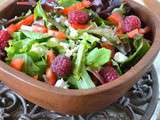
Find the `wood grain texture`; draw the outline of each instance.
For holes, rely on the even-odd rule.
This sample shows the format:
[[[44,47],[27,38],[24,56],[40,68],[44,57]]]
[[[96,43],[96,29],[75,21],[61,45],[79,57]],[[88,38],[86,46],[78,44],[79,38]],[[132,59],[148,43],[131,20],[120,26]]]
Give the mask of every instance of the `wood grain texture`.
[[[42,82],[33,80],[32,78],[23,73],[17,71],[4,63],[4,62],[0,61],[0,77],[2,81],[6,84],[12,89],[30,101],[43,107],[47,109],[69,114],[83,114],[96,111],[103,109],[108,105],[109,105],[114,102],[120,97],[124,95],[141,76],[145,73],[152,63],[158,52],[160,48],[160,39],[159,41],[160,36],[160,32],[158,20],[159,18],[150,10],[146,7],[142,6],[131,0],[129,2],[129,3],[131,7],[132,7],[145,23],[152,27],[153,32],[153,36],[152,40],[154,41],[151,48],[147,54],[133,67],[126,73],[114,81],[92,89],[86,90],[66,90],[58,88],[54,88]],[[6,14],[6,13],[10,12],[11,9],[13,9],[10,14],[13,16],[19,11],[21,12],[22,8],[15,6],[15,0],[10,3],[6,3],[9,5],[0,10],[0,16],[6,16],[11,17]]]

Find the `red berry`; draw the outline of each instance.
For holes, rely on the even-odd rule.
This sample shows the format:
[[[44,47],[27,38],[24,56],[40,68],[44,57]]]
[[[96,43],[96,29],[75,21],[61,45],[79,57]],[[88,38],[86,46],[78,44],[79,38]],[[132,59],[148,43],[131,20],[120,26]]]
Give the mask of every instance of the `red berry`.
[[[104,81],[104,83],[106,83],[114,80],[118,78],[119,76],[116,70],[111,66],[106,66],[102,68],[99,73],[102,77]]]
[[[132,16],[128,16],[124,19],[123,24],[123,31],[125,32],[129,32],[133,30],[139,28],[137,29],[141,28],[141,22],[139,18],[137,16],[131,15]]]
[[[6,57],[6,53],[4,49],[4,48],[8,46],[8,41],[11,37],[9,33],[5,30],[0,30],[0,59],[4,59],[5,55]]]
[[[74,24],[78,24],[76,23],[81,24],[85,24],[89,21],[89,17],[88,13],[87,13],[83,11],[72,11],[74,12],[70,12],[68,16],[69,23]]]
[[[55,85],[56,81],[57,81],[57,77],[55,73],[51,71],[53,70],[50,68],[49,67],[46,71],[46,77],[48,81],[49,84],[51,85]]]
[[[52,71],[56,73],[58,76],[63,77],[64,77],[70,74],[72,70],[72,64],[70,58],[67,57],[63,55],[58,55],[54,60],[51,67],[52,67]]]
[[[0,41],[6,41],[10,39],[11,37],[9,33],[5,30],[0,30]]]

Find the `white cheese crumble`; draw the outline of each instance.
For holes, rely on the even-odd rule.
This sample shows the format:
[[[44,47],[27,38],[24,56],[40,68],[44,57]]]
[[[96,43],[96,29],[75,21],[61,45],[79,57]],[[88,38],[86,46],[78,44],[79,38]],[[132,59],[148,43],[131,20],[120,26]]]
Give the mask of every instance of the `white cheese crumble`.
[[[69,24],[68,20],[65,20],[64,23],[66,26],[69,26]]]
[[[64,88],[64,89],[68,89],[69,86],[68,86],[67,82],[64,81],[62,77],[61,79],[57,80],[56,85],[55,83],[55,87]]]
[[[33,31],[32,27],[30,26],[22,25],[20,29],[23,31]]]
[[[117,52],[114,56],[114,60],[120,63],[126,62],[125,61],[129,58],[120,52]]]
[[[60,44],[65,50],[65,56],[70,57],[76,52],[77,52],[78,48],[79,47],[75,47],[71,46],[74,48],[70,48],[69,44],[61,42]]]
[[[69,36],[72,38],[76,38],[78,35],[78,31],[74,29],[74,28],[70,26],[69,29],[70,31]]]
[[[101,39],[102,42],[107,42],[108,41],[107,38],[103,37]]]

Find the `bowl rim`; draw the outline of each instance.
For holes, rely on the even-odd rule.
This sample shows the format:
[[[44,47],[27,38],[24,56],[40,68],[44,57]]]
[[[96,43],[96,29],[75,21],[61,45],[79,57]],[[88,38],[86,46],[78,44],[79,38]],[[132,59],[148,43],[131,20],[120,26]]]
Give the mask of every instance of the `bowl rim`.
[[[32,78],[24,73],[18,71],[13,68],[12,68],[4,62],[2,61],[0,61],[0,71],[2,71],[13,77],[15,77],[17,80],[22,82],[26,84],[30,84],[33,87],[35,87],[45,91],[46,92],[51,92],[52,94],[56,94],[66,96],[84,96],[96,94],[110,90],[113,88],[117,87],[126,82],[129,82],[130,79],[133,79],[133,77],[137,77],[137,71],[143,71],[144,68],[148,66],[148,62],[149,64],[154,58],[157,54],[160,48],[160,40],[157,39],[160,38],[160,35],[157,33],[160,33],[160,26],[157,21],[158,20],[159,22],[159,17],[153,12],[152,12],[145,6],[132,0],[128,2],[131,3],[137,6],[141,6],[143,10],[147,10],[150,14],[150,17],[153,22],[154,32],[154,37],[153,39],[154,41],[151,47],[147,53],[129,70],[125,73],[115,80],[105,84],[98,86],[94,88],[86,89],[69,89],[57,88],[49,85],[45,83],[40,81],[36,81]],[[5,80],[3,79],[1,80],[5,82]]]

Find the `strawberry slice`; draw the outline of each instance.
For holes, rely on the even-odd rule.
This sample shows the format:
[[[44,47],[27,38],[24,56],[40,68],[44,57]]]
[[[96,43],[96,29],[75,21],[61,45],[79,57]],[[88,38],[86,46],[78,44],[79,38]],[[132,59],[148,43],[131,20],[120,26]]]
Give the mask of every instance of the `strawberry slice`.
[[[29,15],[31,16],[27,16],[26,18],[15,24],[12,24],[9,26],[7,28],[8,33],[11,34],[15,32],[20,29],[22,25],[29,25],[33,23],[34,21],[34,15]]]
[[[66,36],[64,32],[59,31],[55,30],[48,30],[48,33],[56,38],[60,40],[65,40],[67,36]]]
[[[0,39],[1,43],[3,41],[8,41],[11,37],[9,33],[5,30],[0,30]]]
[[[73,5],[63,9],[63,10],[60,11],[60,13],[62,13],[66,15],[71,12],[84,9],[85,8],[87,8],[91,6],[91,2],[88,0],[84,0],[81,2],[79,2]]]
[[[31,26],[33,27],[32,28],[33,32],[40,33],[47,33],[48,29],[44,26],[36,24],[35,24]]]
[[[118,26],[120,24],[123,22],[123,18],[122,15],[118,14],[120,13],[115,12],[111,14],[107,19],[108,20],[113,23],[113,24]]]
[[[50,66],[55,58],[55,56],[52,50],[49,50],[47,53],[47,61],[49,66]]]
[[[81,24],[75,23],[70,25],[75,29],[86,29],[90,26],[86,24]]]
[[[49,84],[51,85],[55,85],[56,81],[57,81],[57,77],[55,73],[53,72],[52,72],[51,68],[48,68],[46,71],[46,77],[48,81]]]
[[[17,59],[13,59],[10,64],[10,66],[16,69],[17,70],[21,71],[24,63],[24,60],[20,58],[15,58]]]

